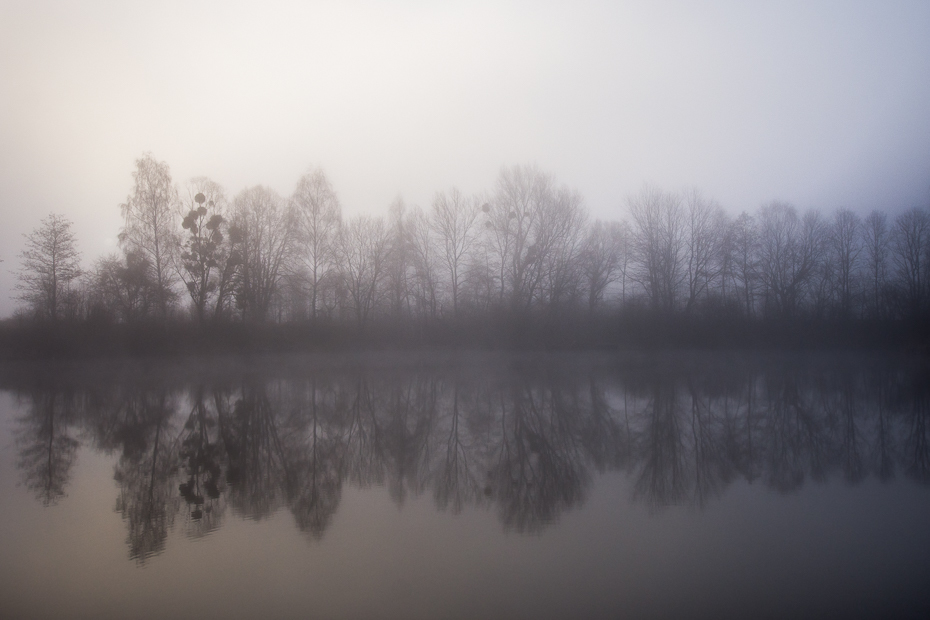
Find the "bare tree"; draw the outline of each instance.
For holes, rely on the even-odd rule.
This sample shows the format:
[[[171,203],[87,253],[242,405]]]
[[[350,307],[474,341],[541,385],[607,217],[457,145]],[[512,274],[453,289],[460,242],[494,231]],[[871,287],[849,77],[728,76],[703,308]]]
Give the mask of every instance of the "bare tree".
[[[601,303],[605,291],[610,284],[616,280],[620,272],[621,249],[619,245],[620,235],[612,234],[612,229],[617,228],[621,225],[616,222],[605,223],[597,219],[589,228],[582,256],[583,271],[588,295],[588,312],[593,314],[597,305]]]
[[[801,219],[793,206],[785,203],[774,202],[760,209],[760,274],[768,295],[778,314],[791,317],[798,311],[824,251],[825,227],[817,212],[810,211]]]
[[[685,238],[687,290],[688,297],[685,308],[686,311],[693,310],[700,297],[707,292],[711,283],[719,274],[719,261],[720,247],[723,240],[723,222],[725,215],[722,209],[717,203],[702,196],[696,188],[687,194],[687,213]]]
[[[500,170],[493,204],[488,204],[486,224],[488,244],[499,284],[499,296],[502,307],[509,293],[510,310],[518,314],[526,314],[536,302],[559,305],[566,299],[568,288],[577,284],[577,280],[569,276],[570,267],[577,268],[577,258],[580,252],[587,215],[580,194],[565,187],[556,189],[554,179],[533,166],[516,166]]]
[[[535,235],[535,252],[539,265],[540,275],[539,296],[548,306],[550,313],[557,313],[578,303],[582,289],[580,259],[584,244],[584,235],[587,224],[587,212],[583,205],[583,199],[579,192],[562,187],[548,200],[544,202],[539,217],[539,225]]]
[[[382,272],[384,279],[384,291],[389,311],[392,317],[399,319],[410,315],[412,303],[415,268],[409,228],[410,223],[407,206],[399,195],[390,205],[388,211],[388,224],[386,228],[386,237],[387,243]]]
[[[18,282],[16,288],[19,292],[18,299],[28,304],[36,316],[56,321],[61,317],[70,289],[71,283],[81,274],[80,263],[80,254],[76,246],[76,239],[71,229],[72,223],[62,215],[51,214],[42,220],[41,226],[29,234],[24,236],[26,240],[26,248],[20,253],[21,267],[17,275]]]
[[[134,185],[133,192],[121,206],[124,225],[119,237],[120,245],[126,253],[133,252],[145,257],[153,270],[156,287],[156,305],[162,318],[166,318],[169,310],[177,297],[173,287],[175,280],[172,264],[179,246],[176,224],[175,206],[177,202],[177,193],[173,186],[169,168],[166,163],[155,160],[151,154],[147,153],[136,162],[136,169],[133,173]]]
[[[868,262],[869,292],[871,309],[874,316],[878,317],[883,316],[885,311],[884,290],[886,285],[888,264],[888,255],[890,250],[891,234],[888,224],[887,214],[879,211],[872,211],[866,218],[863,225],[864,245]]]
[[[316,320],[322,288],[334,271],[336,240],[341,219],[341,207],[336,194],[329,180],[322,169],[317,168],[309,171],[300,178],[291,200],[295,208],[299,229],[299,250],[297,254],[299,260],[306,271],[306,284],[309,290],[309,307],[311,320]]]
[[[744,211],[732,224],[731,231],[734,269],[736,277],[740,282],[742,300],[746,316],[750,317],[754,315],[755,298],[758,276],[758,235],[753,217]]]
[[[415,273],[414,296],[420,315],[435,319],[439,310],[439,287],[438,274],[440,263],[435,241],[435,235],[432,223],[428,214],[418,207],[414,208],[407,218],[408,222],[406,226]]]
[[[459,316],[459,296],[465,264],[477,238],[479,230],[476,224],[480,210],[478,197],[466,196],[456,188],[452,188],[448,193],[443,192],[437,193],[433,200],[430,224],[438,238],[441,259],[447,271],[452,299],[453,315]]]
[[[638,267],[634,277],[644,288],[654,308],[670,312],[676,308],[682,282],[686,276],[683,263],[686,250],[686,213],[680,196],[645,186],[639,195],[630,197],[628,203],[636,230],[634,238]]]
[[[294,213],[280,196],[270,189],[263,186],[255,186],[239,193],[234,200],[230,237],[241,260],[237,295],[245,317],[254,321],[262,321],[266,319],[284,273],[285,266],[293,250],[295,235],[295,220]]]
[[[926,287],[927,251],[930,244],[930,214],[923,209],[915,207],[899,215],[895,220],[892,247],[892,258],[900,281],[907,313],[913,316],[919,315],[923,308],[923,299]]]
[[[150,316],[156,304],[157,287],[153,279],[153,271],[147,259],[141,254],[131,251],[121,257],[116,254],[103,257],[96,262],[92,278],[91,303],[96,312],[102,312],[106,316],[126,322],[133,322]]]
[[[341,229],[338,241],[340,266],[345,285],[358,326],[364,328],[377,301],[378,288],[384,275],[386,258],[389,248],[389,238],[382,219],[362,216],[349,220]]]
[[[497,189],[489,214],[489,238],[498,271],[500,302],[503,307],[509,293],[511,310],[523,312],[529,309],[540,280],[539,273],[539,259],[541,254],[536,243],[540,228],[540,217],[546,203],[552,199],[553,183],[551,176],[540,171],[534,166],[516,166],[509,168],[503,168],[498,176]]]
[[[840,209],[835,212],[830,232],[829,239],[835,266],[839,308],[841,315],[845,318],[849,318],[852,312],[855,282],[860,255],[863,248],[861,235],[862,223],[858,215],[848,209]]]

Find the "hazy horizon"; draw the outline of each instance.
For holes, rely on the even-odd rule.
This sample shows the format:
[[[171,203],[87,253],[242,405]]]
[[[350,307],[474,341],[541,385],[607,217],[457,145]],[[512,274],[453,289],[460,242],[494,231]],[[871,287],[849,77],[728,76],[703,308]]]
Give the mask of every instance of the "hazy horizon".
[[[492,191],[500,166],[533,163],[582,194],[593,217],[619,219],[626,216],[625,198],[648,183],[672,190],[696,187],[734,214],[777,198],[828,213],[842,206],[864,213],[876,208],[893,212],[930,203],[930,3],[843,2],[755,4],[716,2],[700,7],[683,3],[587,3],[580,6],[509,4],[338,3],[231,6],[216,3],[141,5],[4,2],[0,7],[0,260],[0,316],[9,316],[17,304],[11,297],[24,236],[52,211],[72,220],[86,266],[115,247],[121,223],[119,205],[131,190],[134,162],[146,152],[169,164],[176,184],[204,175],[224,185],[229,196],[260,183],[287,197],[307,168],[320,165],[331,179],[346,213],[384,213],[398,195],[409,205],[428,206],[434,193],[455,186],[467,192]]]

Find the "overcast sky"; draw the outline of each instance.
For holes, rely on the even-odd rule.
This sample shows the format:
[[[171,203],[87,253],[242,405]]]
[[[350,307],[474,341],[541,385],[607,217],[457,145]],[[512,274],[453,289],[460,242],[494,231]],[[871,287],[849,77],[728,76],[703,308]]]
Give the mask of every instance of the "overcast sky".
[[[205,174],[224,185],[230,197],[245,187],[264,183],[287,197],[301,174],[313,164],[326,169],[347,213],[382,213],[399,194],[409,204],[428,206],[434,193],[455,185],[468,192],[490,190],[502,165],[533,163],[582,193],[593,216],[624,218],[626,197],[649,183],[669,189],[699,188],[734,214],[776,199],[829,212],[844,205],[864,213],[876,207],[893,211],[930,203],[930,2],[794,2],[426,3],[248,3],[0,2],[0,260],[0,316],[9,316],[16,303],[9,300],[25,234],[53,211],[73,220],[86,265],[116,247],[120,204],[131,190],[134,161],[147,151],[169,164],[176,183]]]

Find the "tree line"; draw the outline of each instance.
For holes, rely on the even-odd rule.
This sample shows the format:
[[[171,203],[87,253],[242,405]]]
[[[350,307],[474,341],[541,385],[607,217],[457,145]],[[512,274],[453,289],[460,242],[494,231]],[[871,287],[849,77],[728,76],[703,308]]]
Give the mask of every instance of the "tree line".
[[[454,188],[436,193],[429,207],[408,206],[398,198],[385,215],[344,217],[336,191],[322,169],[309,169],[286,199],[265,186],[247,187],[230,200],[220,185],[203,176],[175,186],[168,165],[147,154],[136,161],[132,190],[123,205],[118,252],[99,259],[84,271],[69,220],[51,214],[25,240],[17,286],[22,316],[51,322],[241,324],[282,324],[338,327],[360,334],[385,325],[413,334],[437,329],[495,325],[506,333],[559,333],[597,324],[606,334],[630,317],[687,321],[798,322],[925,322],[930,310],[930,209],[916,206],[893,217],[878,209],[863,217],[848,209],[800,212],[789,203],[772,202],[734,217],[701,191],[675,192],[647,186],[627,200],[629,219],[607,221],[590,218],[581,195],[534,166],[504,167],[491,191],[471,195]]]

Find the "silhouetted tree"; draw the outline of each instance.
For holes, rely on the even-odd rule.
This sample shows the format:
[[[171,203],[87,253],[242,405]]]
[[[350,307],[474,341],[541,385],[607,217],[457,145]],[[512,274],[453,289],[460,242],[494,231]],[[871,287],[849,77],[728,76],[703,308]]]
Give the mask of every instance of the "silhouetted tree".
[[[412,309],[415,260],[410,233],[410,219],[407,207],[402,198],[398,197],[389,206],[385,234],[386,244],[383,262],[381,290],[387,313],[393,320],[402,320],[409,317]]]
[[[336,266],[336,244],[341,218],[341,207],[335,192],[322,169],[317,168],[309,171],[300,178],[291,200],[296,210],[298,230],[296,255],[300,264],[304,267],[306,275],[304,279],[309,295],[309,312],[311,320],[316,320],[322,289],[332,277]]]
[[[229,252],[226,231],[226,200],[222,187],[206,178],[201,177],[192,180],[189,185],[189,199],[187,211],[183,213],[182,228],[188,232],[182,242],[178,264],[180,276],[190,296],[196,318],[202,324],[207,317],[208,304],[218,296],[226,295],[229,284],[223,277]]]
[[[359,327],[364,328],[377,301],[379,285],[384,275],[389,244],[389,239],[382,219],[365,216],[359,216],[349,220],[341,229],[338,243],[339,257],[342,277],[348,294],[352,312]]]
[[[297,231],[295,211],[287,205],[285,201],[272,190],[263,186],[256,186],[240,192],[234,200],[229,236],[239,260],[239,267],[236,296],[244,316],[250,321],[262,321],[267,318],[289,260],[294,252]]]
[[[825,227],[817,213],[812,211],[799,218],[794,206],[784,203],[774,202],[760,209],[759,253],[760,274],[770,303],[779,316],[791,317],[796,315],[807,292],[807,287],[816,272],[825,249]]]
[[[126,254],[134,254],[145,258],[153,272],[153,280],[155,284],[155,303],[159,316],[164,319],[177,297],[173,287],[175,282],[173,262],[177,256],[179,245],[175,212],[178,199],[167,164],[154,159],[151,154],[147,153],[140,159],[136,160],[136,169],[133,173],[134,189],[121,208],[124,224],[119,236],[120,245]]]
[[[28,304],[34,316],[55,321],[62,317],[63,311],[72,293],[71,284],[81,274],[80,263],[80,254],[76,246],[76,239],[71,229],[72,223],[61,215],[51,214],[43,219],[40,227],[24,237],[26,241],[26,247],[20,254],[21,266],[17,276],[18,299]]]
[[[628,202],[635,229],[634,238],[638,268],[634,277],[643,287],[651,304],[654,308],[669,312],[677,308],[682,282],[686,276],[683,263],[687,239],[686,213],[680,196],[649,187],[644,187],[639,195],[630,197]]]
[[[457,316],[459,312],[461,282],[469,255],[478,237],[479,231],[477,221],[480,207],[478,198],[474,196],[466,196],[456,188],[452,188],[448,193],[442,192],[436,194],[433,200],[430,224],[437,237],[439,248],[439,255],[447,272],[453,315]]]
[[[848,318],[852,315],[856,290],[859,259],[862,249],[862,221],[856,214],[848,209],[839,209],[834,215],[828,238],[830,246],[830,254],[836,269],[836,275],[839,310],[841,317]]]
[[[610,285],[625,277],[627,264],[629,260],[629,248],[630,238],[628,224],[624,223],[596,221],[589,227],[580,259],[588,297],[587,304],[589,313],[593,313],[596,307],[602,303],[605,292]]]
[[[733,223],[731,228],[733,259],[735,277],[740,283],[740,295],[745,315],[751,318],[754,314],[757,285],[759,278],[758,245],[758,236],[753,217],[744,211]]]
[[[581,296],[583,289],[581,259],[588,216],[580,193],[562,187],[553,193],[549,200],[545,202],[539,216],[538,228],[535,238],[535,255],[539,265],[540,278],[538,295],[549,311],[549,319],[554,328],[564,327],[558,323],[563,319],[562,311],[581,306]]]
[[[872,211],[865,219],[863,225],[864,248],[866,253],[871,313],[873,317],[884,317],[886,310],[885,291],[888,275],[888,257],[890,249],[891,235],[889,228],[887,215],[879,211]]]
[[[150,263],[142,254],[130,251],[122,257],[115,254],[99,259],[96,264],[92,277],[91,292],[91,304],[93,308],[114,319],[129,323],[149,317],[157,306],[158,290]]]
[[[438,274],[440,267],[441,261],[430,216],[416,206],[409,215],[406,226],[415,277],[413,288],[413,293],[420,316],[434,319],[438,316],[440,300],[440,284]]]
[[[892,242],[892,257],[903,294],[906,314],[910,316],[919,316],[923,308],[923,300],[927,283],[927,267],[928,261],[927,252],[930,245],[930,215],[926,210],[915,207],[899,215],[895,220]]]
[[[685,268],[687,287],[687,300],[685,306],[686,311],[693,310],[699,299],[708,292],[713,282],[719,275],[721,246],[724,240],[723,235],[726,229],[724,212],[717,203],[702,196],[696,188],[688,193],[686,200],[685,245]]]
[[[498,177],[496,191],[489,216],[490,227],[489,239],[498,271],[500,307],[506,306],[509,297],[509,310],[523,315],[532,304],[534,294],[540,282],[539,267],[540,249],[536,243],[540,228],[540,216],[546,204],[552,197],[553,179],[533,166],[515,166],[502,169]]]

